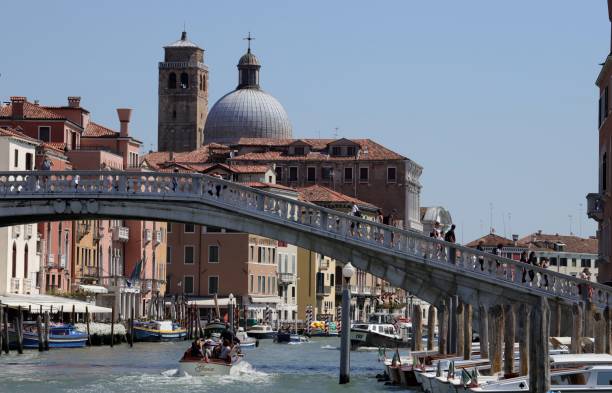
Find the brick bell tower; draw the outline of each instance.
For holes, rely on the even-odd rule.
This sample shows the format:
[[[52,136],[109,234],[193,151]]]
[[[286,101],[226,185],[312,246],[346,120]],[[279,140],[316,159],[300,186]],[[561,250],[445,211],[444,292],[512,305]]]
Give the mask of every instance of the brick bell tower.
[[[208,111],[208,69],[204,62],[204,50],[188,40],[187,33],[183,31],[180,40],[164,47],[165,54],[164,61],[159,63],[158,102],[158,150],[178,152],[195,150],[203,144],[203,131]]]

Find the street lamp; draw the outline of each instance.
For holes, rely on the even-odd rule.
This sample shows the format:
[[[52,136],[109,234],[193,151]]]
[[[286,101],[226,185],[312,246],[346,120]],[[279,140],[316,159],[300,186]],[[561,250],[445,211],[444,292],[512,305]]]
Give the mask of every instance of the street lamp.
[[[349,261],[342,269],[342,274],[344,278],[345,284],[342,291],[342,320],[341,343],[340,375],[339,382],[341,384],[345,384],[349,382],[350,378],[349,374],[350,370],[350,292],[349,288],[350,280],[355,273],[355,269]]]
[[[234,330],[234,296],[231,292],[228,297],[229,301],[228,309],[229,311],[229,319],[230,329]]]

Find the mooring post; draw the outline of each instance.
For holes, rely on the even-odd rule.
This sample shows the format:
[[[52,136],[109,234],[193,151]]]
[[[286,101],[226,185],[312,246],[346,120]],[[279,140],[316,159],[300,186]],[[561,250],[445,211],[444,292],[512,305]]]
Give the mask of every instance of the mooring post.
[[[45,336],[44,337],[45,347],[45,351],[48,351],[50,348],[50,315],[49,311],[45,311],[44,316],[44,332]]]
[[[513,306],[510,304],[506,304],[504,307],[504,320],[505,324],[504,329],[504,375],[511,376],[514,372],[514,356],[515,328],[515,318]]]
[[[427,332],[428,336],[427,345],[427,350],[431,352],[434,348],[434,340],[436,320],[436,308],[432,305],[430,305],[428,311],[428,319]]]
[[[3,309],[4,309],[2,304],[0,301],[0,355],[4,349],[4,333],[3,322],[4,313]]]
[[[529,365],[529,345],[530,323],[530,307],[526,304],[522,303],[519,307],[517,315],[517,318],[519,326],[518,330],[519,352],[520,359],[519,370],[520,375],[528,375]]]
[[[457,321],[456,322],[456,330],[457,328],[456,337],[456,352],[455,352],[457,356],[464,356],[464,322],[464,306],[462,301],[457,297],[456,317]]]
[[[605,334],[604,338],[605,344],[605,353],[612,354],[612,311],[608,305],[604,311],[604,318],[606,323],[605,326]]]
[[[448,337],[449,335],[448,342],[448,353],[457,354],[457,314],[458,296],[452,296],[450,299],[450,307],[449,311],[450,323]]]
[[[439,321],[438,344],[438,348],[439,354],[443,355],[447,354],[447,337],[449,318],[449,311],[445,301],[442,301],[440,305],[438,310],[439,314]]]
[[[3,322],[4,338],[5,345],[4,350],[6,354],[9,354],[9,340],[8,321],[9,317],[8,316],[8,311],[5,311],[4,314]]]
[[[350,325],[350,293],[349,291],[348,284],[344,286],[342,293],[342,310],[347,310],[342,313],[341,347],[340,372],[339,384],[347,384],[350,380]]]
[[[423,351],[422,338],[423,325],[422,316],[422,310],[420,305],[413,305],[413,315],[414,317],[412,326],[412,330],[413,342],[414,350],[419,351]]]
[[[583,335],[584,337],[593,338],[594,336],[594,322],[593,318],[595,310],[595,306],[592,302],[588,301],[585,303],[584,316],[584,328]]]
[[[19,354],[23,354],[23,329],[22,320],[23,316],[21,306],[18,306],[17,316],[15,318],[15,324],[17,336],[17,349]]]
[[[463,351],[464,360],[470,360],[472,352],[472,344],[473,336],[472,338],[473,331],[472,326],[473,312],[472,305],[465,303],[464,306],[464,353]]]
[[[86,325],[87,333],[87,345],[90,346],[92,345],[91,341],[90,328],[90,317],[88,309],[88,306],[86,306],[85,311],[86,315],[85,316]]]
[[[76,323],[76,317],[75,306],[73,303],[72,308],[72,310],[70,318],[70,323],[72,324]]]
[[[502,371],[502,350],[503,334],[504,320],[503,309],[501,305],[495,305],[489,309],[489,357],[491,365],[490,372],[492,376]]]
[[[479,335],[480,353],[482,359],[489,359],[489,354],[488,315],[488,309],[483,305],[479,305]]]
[[[43,328],[41,314],[39,313],[36,320],[38,337],[38,348],[39,352],[40,352],[44,351],[43,330]]]
[[[596,311],[593,316],[594,340],[594,353],[598,353],[601,354],[605,353],[605,332],[606,322],[601,312]]]
[[[581,340],[583,336],[582,327],[583,329],[582,307],[581,303],[577,303],[572,305],[573,320],[573,325],[571,342],[570,351],[571,353],[578,354],[582,353]]]
[[[131,316],[129,321],[130,341],[130,347],[133,347],[134,339],[134,323],[135,313],[135,309],[132,305],[131,312]]]
[[[552,314],[553,313],[554,314],[554,318],[550,318],[552,319],[551,328],[551,336],[554,337],[560,337],[561,335],[561,330],[562,310],[561,303],[558,301],[553,304]]]
[[[548,303],[545,297],[540,297],[539,301],[533,306],[532,311],[531,327],[529,336],[530,338],[530,346],[529,383],[530,392],[537,393],[547,393],[550,389],[550,375],[549,352],[549,333],[550,329],[549,322],[549,310]]]
[[[111,309],[111,330],[110,347],[112,348],[114,345],[114,331],[115,313],[115,306],[113,301],[113,305]]]

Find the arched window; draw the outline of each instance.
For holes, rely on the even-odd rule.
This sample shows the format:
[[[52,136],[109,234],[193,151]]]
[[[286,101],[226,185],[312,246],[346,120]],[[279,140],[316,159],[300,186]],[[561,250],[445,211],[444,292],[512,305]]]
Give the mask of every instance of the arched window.
[[[168,80],[168,88],[171,89],[175,89],[176,87],[176,75],[173,71],[172,73],[170,73]]]
[[[205,91],[206,91],[206,76],[204,75],[202,75],[202,90]]]
[[[14,278],[16,277],[17,263],[17,247],[15,242],[13,243],[12,252],[12,268],[11,277]]]
[[[183,89],[187,89],[189,86],[188,76],[187,73],[181,73],[180,78],[180,87]]]
[[[24,271],[23,277],[26,278],[28,278],[28,263],[29,251],[27,243],[24,248]]]

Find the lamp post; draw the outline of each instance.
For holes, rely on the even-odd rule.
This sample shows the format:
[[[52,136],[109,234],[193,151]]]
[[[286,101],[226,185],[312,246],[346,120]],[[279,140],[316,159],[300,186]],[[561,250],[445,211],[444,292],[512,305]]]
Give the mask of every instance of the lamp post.
[[[339,382],[341,384],[345,384],[349,382],[350,378],[350,327],[350,295],[349,286],[351,277],[355,274],[355,269],[350,262],[343,267],[342,272],[344,279],[344,286],[342,292],[342,320],[341,343],[340,373]]]
[[[229,315],[229,322],[230,328],[233,332],[234,328],[234,296],[231,292],[228,297],[229,301],[228,307]]]

